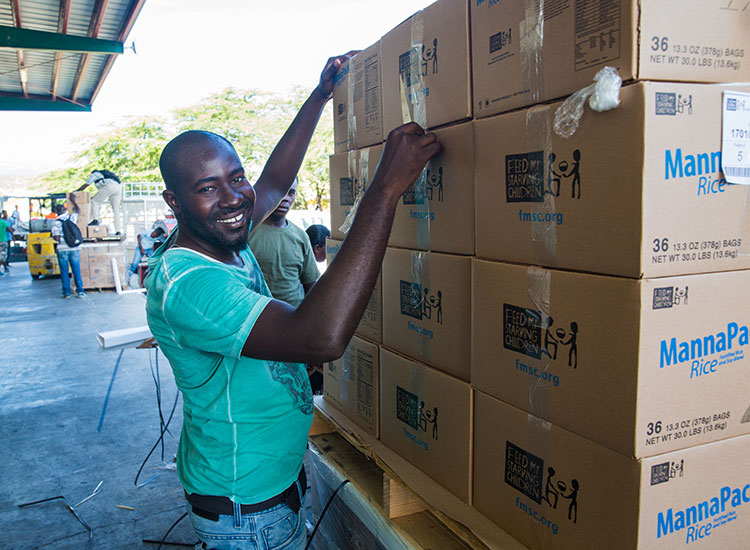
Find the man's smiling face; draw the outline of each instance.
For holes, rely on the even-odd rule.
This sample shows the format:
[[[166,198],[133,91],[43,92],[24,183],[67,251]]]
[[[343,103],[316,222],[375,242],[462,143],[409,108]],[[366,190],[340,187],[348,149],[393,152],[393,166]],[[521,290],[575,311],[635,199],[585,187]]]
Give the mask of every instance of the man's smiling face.
[[[241,163],[232,146],[226,141],[208,137],[186,145],[180,153],[181,161],[179,186],[172,192],[178,205],[174,210],[180,226],[180,230],[189,233],[191,238],[207,250],[215,248],[237,252],[244,248],[250,227],[255,200],[255,192],[246,177]]]

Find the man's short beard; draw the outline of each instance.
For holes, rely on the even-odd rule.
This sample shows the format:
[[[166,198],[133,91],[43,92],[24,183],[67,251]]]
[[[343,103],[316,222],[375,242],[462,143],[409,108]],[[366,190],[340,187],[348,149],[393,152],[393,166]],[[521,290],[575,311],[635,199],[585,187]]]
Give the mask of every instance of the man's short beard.
[[[185,228],[198,238],[220,248],[229,250],[233,252],[240,252],[247,244],[247,234],[238,233],[236,240],[230,240],[226,239],[225,235],[219,231],[211,231],[211,227],[206,224],[204,220],[195,216],[188,209],[183,209],[180,218],[179,223],[183,224]]]

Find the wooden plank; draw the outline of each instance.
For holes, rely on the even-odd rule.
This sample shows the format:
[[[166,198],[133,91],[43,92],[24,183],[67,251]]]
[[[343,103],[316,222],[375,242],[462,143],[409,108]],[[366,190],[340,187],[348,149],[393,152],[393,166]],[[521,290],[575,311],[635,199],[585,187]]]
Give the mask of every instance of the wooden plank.
[[[308,436],[311,437],[316,435],[332,433],[335,431],[333,427],[321,414],[316,408],[314,414],[313,420]]]
[[[384,518],[388,517],[383,508],[384,472],[372,461],[367,458],[338,433],[333,433],[311,437],[311,445],[322,455],[356,488],[362,497],[372,505],[375,513],[380,513]],[[408,547],[413,550],[473,550],[451,533],[429,512],[423,511],[401,516],[392,521],[386,519],[386,521],[400,537],[408,542]]]
[[[430,514],[459,540],[463,546],[458,547],[476,550],[527,550],[525,546],[477,511],[459,499],[380,442],[362,431],[342,413],[329,405],[322,399],[315,397],[315,406],[343,438],[353,445],[358,451],[369,458],[387,475],[410,487],[426,504],[428,510],[415,515]],[[398,524],[403,518],[413,516],[392,519],[393,523]],[[437,549],[448,548],[438,544],[431,547]],[[430,548],[429,542],[423,548]]]
[[[421,542],[423,550],[465,550],[469,547],[462,541],[451,531],[431,514],[425,511],[421,513],[402,517],[392,520],[400,529],[411,534],[412,538]]]
[[[338,434],[334,433],[323,434],[310,438],[329,461],[336,465],[341,473],[345,475],[356,488],[375,506],[382,512],[383,508],[383,472],[376,464],[367,458]]]
[[[421,512],[426,509],[425,503],[412,491],[408,489],[405,485],[383,473],[383,508],[386,516],[392,519],[403,516]]]

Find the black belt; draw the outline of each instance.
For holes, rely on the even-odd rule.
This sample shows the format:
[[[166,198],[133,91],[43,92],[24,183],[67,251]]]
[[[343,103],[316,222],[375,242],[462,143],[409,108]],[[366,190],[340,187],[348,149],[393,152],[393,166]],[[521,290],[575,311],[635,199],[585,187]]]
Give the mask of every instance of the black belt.
[[[297,481],[300,485],[302,496],[304,496],[307,486],[306,474],[304,467],[300,470],[297,480],[281,493],[264,501],[253,504],[240,504],[240,510],[242,515],[262,512],[285,502],[295,514],[299,511],[301,504],[300,494],[297,488]],[[214,496],[195,494],[189,494],[185,492],[186,499],[192,505],[192,512],[201,517],[214,521],[218,521],[218,515],[234,515],[234,504],[229,498],[222,496]]]

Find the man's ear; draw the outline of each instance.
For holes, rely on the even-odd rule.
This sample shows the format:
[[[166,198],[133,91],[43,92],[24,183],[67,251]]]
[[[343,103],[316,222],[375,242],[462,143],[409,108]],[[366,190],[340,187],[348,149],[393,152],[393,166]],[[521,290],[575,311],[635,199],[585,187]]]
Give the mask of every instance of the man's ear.
[[[168,205],[177,216],[180,212],[180,207],[178,198],[176,194],[171,190],[165,189],[162,193],[163,198]]]

